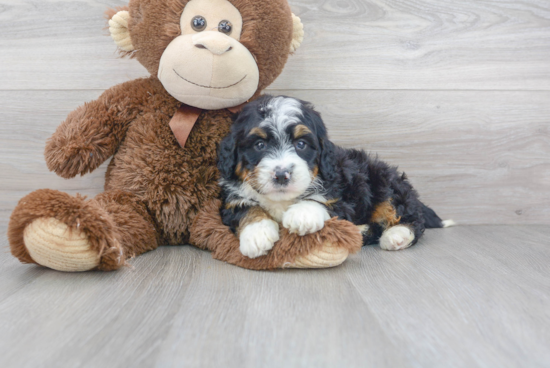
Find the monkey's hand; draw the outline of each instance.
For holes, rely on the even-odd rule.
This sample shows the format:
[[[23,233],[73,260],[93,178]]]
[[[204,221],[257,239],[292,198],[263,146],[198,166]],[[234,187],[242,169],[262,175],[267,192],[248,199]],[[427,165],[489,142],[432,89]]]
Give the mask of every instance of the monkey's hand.
[[[109,129],[101,129],[101,122],[93,117],[90,112],[90,104],[79,108],[71,113],[65,121],[48,141],[46,145],[45,154],[46,162],[50,170],[55,172],[60,176],[64,178],[71,178],[79,175],[83,175],[94,170],[98,167],[109,157],[113,154],[114,139],[109,133]]]
[[[45,153],[46,162],[49,169],[64,178],[70,178],[92,172],[115,153],[120,143],[124,137],[131,122],[135,120],[146,104],[149,98],[156,92],[154,83],[149,79],[139,79],[115,86],[102,94],[99,99],[84,105],[69,114],[68,118],[60,125],[46,144]]]

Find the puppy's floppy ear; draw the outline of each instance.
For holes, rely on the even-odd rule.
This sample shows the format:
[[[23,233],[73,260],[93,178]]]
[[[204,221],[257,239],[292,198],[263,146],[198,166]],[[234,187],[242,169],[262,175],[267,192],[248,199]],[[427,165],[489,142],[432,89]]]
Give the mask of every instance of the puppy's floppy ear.
[[[335,146],[328,138],[327,130],[319,112],[316,111],[311,103],[303,101],[300,101],[302,105],[303,118],[309,127],[311,127],[318,139],[320,152],[318,158],[319,173],[322,179],[327,182],[333,182],[336,178],[336,165]]]
[[[218,159],[218,168],[221,174],[222,178],[229,179],[235,175],[235,171],[237,163],[237,154],[235,134],[232,132],[223,139],[221,143],[219,148]]]
[[[336,171],[336,166],[335,145],[325,136],[319,139],[321,152],[319,158],[319,173],[321,177],[324,181],[331,182],[335,180],[337,174]]]

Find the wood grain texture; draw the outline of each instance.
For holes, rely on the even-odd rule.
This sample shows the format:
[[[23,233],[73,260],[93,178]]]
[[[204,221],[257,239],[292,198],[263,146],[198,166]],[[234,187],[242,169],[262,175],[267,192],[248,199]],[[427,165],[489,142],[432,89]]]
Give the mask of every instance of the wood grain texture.
[[[273,87],[284,89],[401,89],[408,90],[427,89],[526,90],[549,90],[550,72],[550,2],[543,0],[512,1],[490,0],[433,0],[429,1],[371,0],[298,0],[290,2],[305,24],[306,38],[302,48]]]
[[[463,89],[550,90],[550,2],[543,0],[506,1],[498,0],[448,0],[418,1],[376,0],[290,0],[291,8],[305,23],[306,37],[301,49],[291,58],[284,73],[274,84],[275,89]],[[0,89],[106,89],[115,84],[148,74],[136,61],[117,59],[113,42],[107,35],[103,13],[107,7],[125,5],[125,0],[0,0]]]
[[[116,52],[116,47],[110,38],[104,13],[110,7],[126,5],[128,1],[114,0],[79,0],[67,1],[45,0],[0,0],[0,76],[0,90],[45,89],[75,89],[79,90],[94,89],[107,89],[114,85],[134,78],[148,75],[147,71],[135,60],[119,59]]]
[[[252,272],[212,260],[208,253],[189,247],[164,247],[134,260],[131,268],[112,273],[66,274],[20,263],[5,253],[0,253],[0,366],[5,367],[105,367],[136,367],[140,366],[185,367],[221,366],[229,367],[546,367],[550,362],[550,302],[549,249],[550,228],[541,226],[477,226],[428,231],[418,245],[401,252],[386,252],[377,247],[366,247],[340,267],[327,270],[288,270],[276,272]]]
[[[361,148],[379,154],[381,158],[399,167],[406,172],[426,203],[434,207],[442,217],[454,219],[463,224],[550,224],[550,96],[550,92],[444,91],[418,91],[413,94],[406,91],[289,91],[272,90],[274,94],[285,93],[314,102],[328,125],[331,138],[337,143],[346,147]],[[40,188],[52,188],[74,193],[78,192],[92,196],[103,191],[105,165],[90,175],[66,181],[48,171],[43,156],[45,141],[69,112],[84,102],[96,98],[101,91],[0,91],[0,178],[0,224],[6,224],[10,212],[23,195]]]

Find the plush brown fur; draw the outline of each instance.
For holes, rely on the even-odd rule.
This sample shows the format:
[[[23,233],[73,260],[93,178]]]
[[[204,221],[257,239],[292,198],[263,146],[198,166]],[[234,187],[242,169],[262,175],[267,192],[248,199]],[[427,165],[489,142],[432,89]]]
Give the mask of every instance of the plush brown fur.
[[[101,262],[99,269],[106,270],[115,270],[124,264],[125,256],[119,258],[120,253],[124,253],[122,239],[126,234],[118,229],[117,225],[107,211],[96,201],[87,201],[81,196],[72,197],[62,192],[47,189],[35,191],[21,200],[19,204],[12,214],[8,234],[12,254],[24,263],[35,263],[26,250],[23,239],[23,232],[26,226],[38,218],[54,218],[64,223],[71,229],[78,229],[87,235],[91,244],[91,248],[95,250],[100,254]]]
[[[91,172],[113,155],[126,136],[130,125],[136,125],[136,120],[141,120],[141,124],[148,124],[142,119],[147,114],[153,121],[157,115],[164,116],[169,120],[181,104],[166,92],[157,78],[151,77],[146,79],[140,79],[124,83],[111,88],[102,94],[98,100],[85,104],[69,114],[67,118],[57,129],[47,143],[45,151],[46,162],[50,170],[65,178],[71,178]]]
[[[129,6],[131,16],[130,25],[132,41],[137,51],[132,53],[153,75],[149,78],[135,80],[110,88],[97,100],[86,104],[69,114],[47,143],[45,154],[48,167],[62,177],[70,178],[91,172],[113,155],[106,174],[105,192],[91,200],[51,190],[36,191],[21,200],[11,216],[8,233],[12,254],[25,263],[34,263],[25,247],[23,235],[25,227],[37,218],[54,218],[64,223],[71,229],[79,229],[88,236],[92,248],[100,254],[100,270],[114,270],[125,264],[125,260],[165,244],[175,245],[189,242],[212,252],[215,258],[252,269],[274,269],[321,245],[321,237],[356,252],[361,243],[360,234],[354,226],[346,222],[331,220],[320,233],[301,237],[283,231],[281,240],[270,255],[251,260],[241,255],[237,240],[228,228],[223,226],[219,214],[219,201],[212,201],[219,196],[217,161],[217,148],[221,140],[229,131],[232,113],[228,110],[203,111],[183,148],[178,143],[168,124],[181,104],[168,94],[156,76],[161,55],[168,44],[180,33],[179,20],[187,0],[132,0]],[[292,35],[292,22],[290,10],[286,0],[230,0],[242,13],[244,25],[241,41],[257,59],[260,71],[258,94],[280,74],[288,57]],[[107,16],[112,17],[116,11],[110,11]]]

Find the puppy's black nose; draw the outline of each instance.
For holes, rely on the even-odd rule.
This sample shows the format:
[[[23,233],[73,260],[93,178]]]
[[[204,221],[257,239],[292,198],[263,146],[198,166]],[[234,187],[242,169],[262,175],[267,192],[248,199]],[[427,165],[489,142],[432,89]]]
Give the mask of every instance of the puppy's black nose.
[[[282,185],[286,185],[290,182],[291,175],[290,171],[284,169],[280,170],[279,169],[275,171],[273,178],[273,179],[277,184]]]

